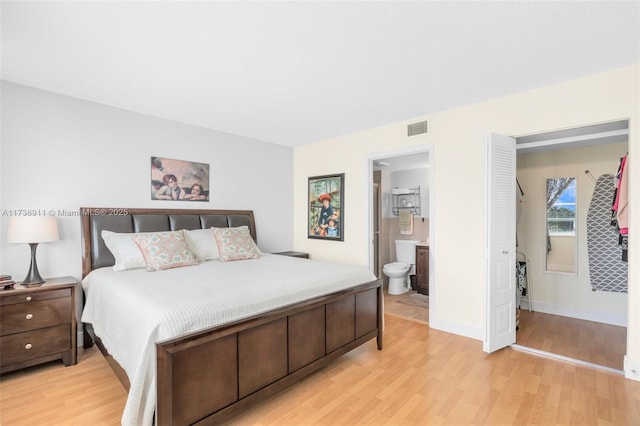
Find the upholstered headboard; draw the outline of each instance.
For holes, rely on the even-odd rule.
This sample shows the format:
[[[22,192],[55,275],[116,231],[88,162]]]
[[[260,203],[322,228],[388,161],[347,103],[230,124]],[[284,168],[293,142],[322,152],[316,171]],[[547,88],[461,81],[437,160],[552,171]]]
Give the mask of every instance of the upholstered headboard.
[[[248,226],[252,237],[257,241],[256,231],[253,210],[213,210],[171,209],[140,209],[118,208],[91,208],[80,208],[80,214],[82,222],[82,273],[83,277],[96,268],[114,265],[114,257],[106,246],[101,236],[102,229],[120,233],[149,232],[177,230],[184,229],[204,229],[212,227],[227,227]]]

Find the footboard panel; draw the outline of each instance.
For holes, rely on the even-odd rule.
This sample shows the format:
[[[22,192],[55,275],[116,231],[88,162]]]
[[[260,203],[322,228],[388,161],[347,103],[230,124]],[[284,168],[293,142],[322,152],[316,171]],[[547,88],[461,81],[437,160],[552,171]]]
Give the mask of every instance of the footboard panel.
[[[285,317],[238,333],[238,373],[239,399],[243,398],[260,389],[288,375],[287,346],[287,318]]]
[[[233,334],[192,347],[187,350],[176,352],[171,358],[172,382],[173,388],[170,394],[174,401],[172,405],[172,417],[182,420],[183,424],[191,424],[209,414],[208,410],[214,407],[222,408],[235,402],[238,398],[237,375],[238,364],[237,351],[237,335]]]
[[[327,364],[334,359],[375,337],[378,339],[378,348],[382,349],[382,281],[378,280],[355,288],[277,310],[245,320],[157,344],[157,424],[165,425],[216,424],[271,396]]]

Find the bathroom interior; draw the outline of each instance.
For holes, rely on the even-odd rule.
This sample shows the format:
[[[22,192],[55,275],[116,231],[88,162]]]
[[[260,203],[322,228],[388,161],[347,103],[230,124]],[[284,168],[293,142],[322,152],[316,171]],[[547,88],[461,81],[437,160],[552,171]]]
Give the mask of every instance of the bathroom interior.
[[[381,158],[373,160],[374,223],[374,259],[376,274],[384,280],[385,293],[389,296],[400,296],[399,302],[423,309],[420,316],[426,320],[426,312],[428,308],[429,234],[429,172],[429,152],[420,152],[412,154]],[[413,296],[410,300],[402,296]]]

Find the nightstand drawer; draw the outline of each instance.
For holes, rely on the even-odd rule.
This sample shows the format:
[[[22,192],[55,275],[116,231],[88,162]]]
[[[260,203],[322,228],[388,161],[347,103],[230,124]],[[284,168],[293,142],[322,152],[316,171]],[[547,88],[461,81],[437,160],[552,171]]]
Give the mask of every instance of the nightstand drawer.
[[[0,310],[0,336],[4,336],[45,327],[49,327],[61,324],[69,324],[71,317],[71,308],[72,304],[71,297],[64,297],[47,300],[32,301],[25,303],[6,305]],[[55,293],[53,292],[46,292],[44,294]]]
[[[48,355],[55,354],[71,350],[70,324],[66,324],[39,330],[21,333],[0,337],[0,347],[2,347],[2,355],[0,358],[0,365],[5,366],[13,363],[26,361]]]
[[[17,295],[8,295],[0,299],[0,306],[23,303],[28,303],[35,302],[41,300],[46,300],[58,298],[71,297],[71,289],[67,288],[66,289],[62,289],[45,291],[25,293]]]

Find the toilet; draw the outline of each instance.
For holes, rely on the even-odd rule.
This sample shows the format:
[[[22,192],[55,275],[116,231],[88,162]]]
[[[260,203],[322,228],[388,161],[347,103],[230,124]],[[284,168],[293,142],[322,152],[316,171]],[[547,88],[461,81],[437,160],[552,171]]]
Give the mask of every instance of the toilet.
[[[415,274],[415,261],[416,245],[420,242],[416,240],[395,240],[396,256],[396,262],[385,264],[383,268],[383,272],[389,279],[388,293],[392,295],[396,295],[404,293],[410,289],[410,274]]]

